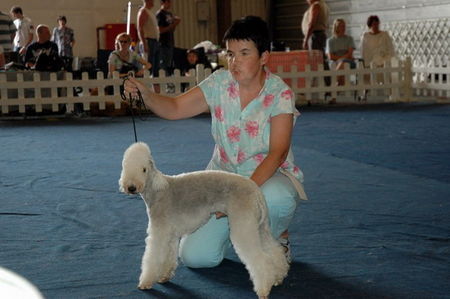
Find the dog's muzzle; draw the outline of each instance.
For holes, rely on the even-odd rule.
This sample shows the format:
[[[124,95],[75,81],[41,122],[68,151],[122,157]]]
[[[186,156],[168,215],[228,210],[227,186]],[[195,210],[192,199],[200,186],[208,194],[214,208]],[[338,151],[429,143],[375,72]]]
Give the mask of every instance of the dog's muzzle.
[[[129,186],[128,185],[127,192],[131,194],[135,194],[137,190],[137,188],[133,185]]]

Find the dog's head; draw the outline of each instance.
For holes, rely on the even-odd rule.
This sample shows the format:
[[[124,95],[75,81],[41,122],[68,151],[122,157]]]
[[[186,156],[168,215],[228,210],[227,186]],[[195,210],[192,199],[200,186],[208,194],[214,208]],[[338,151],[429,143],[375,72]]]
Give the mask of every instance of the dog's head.
[[[124,154],[122,164],[122,169],[121,176],[119,180],[120,191],[126,193],[130,194],[134,194],[143,192],[147,178],[149,174],[154,168],[150,150],[146,144],[141,142],[137,142],[128,147]]]
[[[129,194],[134,194],[141,193],[144,191],[147,182],[151,181],[151,186],[153,190],[159,190],[163,189],[167,186],[167,182],[163,175],[158,171],[152,158],[150,149],[146,143],[138,142],[131,145],[125,152],[123,158],[121,176],[119,180],[120,191]]]

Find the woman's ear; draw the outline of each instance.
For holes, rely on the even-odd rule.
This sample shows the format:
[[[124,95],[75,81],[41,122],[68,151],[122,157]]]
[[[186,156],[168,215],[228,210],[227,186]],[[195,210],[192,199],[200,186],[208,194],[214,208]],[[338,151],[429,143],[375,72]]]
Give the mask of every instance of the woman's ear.
[[[269,51],[264,51],[261,55],[261,65],[266,65],[268,63],[270,55]]]

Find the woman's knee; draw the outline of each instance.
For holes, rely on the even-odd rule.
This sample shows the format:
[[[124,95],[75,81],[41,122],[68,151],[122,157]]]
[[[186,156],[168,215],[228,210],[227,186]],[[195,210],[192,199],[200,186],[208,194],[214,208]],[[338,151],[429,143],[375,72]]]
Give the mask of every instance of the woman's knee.
[[[271,231],[274,237],[278,238],[280,234],[288,228],[297,207],[298,199],[298,193],[287,176],[280,174],[274,176],[263,185],[262,189],[267,205],[269,214]]]
[[[194,248],[187,246],[181,246],[179,254],[180,260],[184,265],[190,268],[210,268],[218,266],[222,261],[224,257],[224,254],[216,253],[215,254],[211,252],[208,254],[203,250]]]
[[[265,197],[268,206],[274,205],[281,206],[285,206],[292,209],[296,209],[298,198],[298,193],[289,178],[282,174],[277,173],[271,178],[264,183],[261,187],[261,189]]]
[[[226,218],[216,219],[212,216],[208,223],[201,227],[194,233],[183,238],[180,243],[179,257],[182,263],[188,267],[195,268],[207,268],[214,267],[220,264],[224,258],[225,252],[229,243],[229,233],[228,222]]]

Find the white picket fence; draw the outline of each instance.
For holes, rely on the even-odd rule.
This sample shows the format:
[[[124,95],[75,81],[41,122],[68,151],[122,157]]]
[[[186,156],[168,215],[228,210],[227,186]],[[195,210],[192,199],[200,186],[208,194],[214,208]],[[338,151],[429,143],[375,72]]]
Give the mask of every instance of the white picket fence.
[[[355,69],[351,69],[346,63],[343,70],[337,70],[333,67],[329,70],[324,70],[323,65],[319,65],[317,71],[311,71],[309,65],[306,65],[305,72],[298,73],[294,65],[290,72],[282,72],[280,68],[276,74],[285,79],[292,79],[292,87],[295,93],[299,95],[297,101],[299,104],[306,103],[325,103],[333,99],[340,103],[370,103],[391,102],[412,101],[411,78],[411,64],[410,60],[403,61],[393,60],[382,67],[371,66],[366,68],[360,61]],[[337,86],[337,83],[340,76],[345,77],[345,84]],[[301,81],[293,79],[295,78],[305,78],[304,86],[298,86]],[[326,85],[324,77],[328,77],[331,84]]]
[[[414,92],[413,96],[417,98],[422,98],[435,99],[439,102],[450,102],[450,60],[446,63],[441,65],[421,66],[412,66],[413,83],[412,85]]]
[[[12,112],[24,113],[28,106],[38,113],[43,111],[56,112],[59,110],[61,105],[66,105],[66,112],[74,111],[74,104],[83,104],[83,111],[89,111],[91,104],[98,103],[99,110],[105,110],[106,104],[109,103],[113,104],[115,109],[121,108],[122,99],[120,95],[120,86],[124,83],[117,72],[113,74],[113,78],[105,78],[103,72],[98,72],[94,78],[90,78],[87,72],[82,73],[81,79],[77,80],[73,79],[72,73],[61,72],[55,73],[23,71],[25,72],[6,72],[0,73],[0,107],[2,115]],[[156,84],[160,86],[161,92],[165,93],[169,84],[175,87],[174,94],[180,94],[183,88],[189,88],[195,86],[197,82],[201,82],[205,77],[210,75],[211,71],[200,66],[197,71],[192,70],[188,75],[181,76],[179,70],[175,70],[174,75],[167,78],[162,70],[158,78],[151,78],[148,70],[141,80],[148,85]],[[106,93],[107,86],[111,92]]]
[[[377,68],[372,66],[367,68],[359,64],[356,69],[332,70],[324,70],[320,64],[317,71],[311,71],[307,64],[305,72],[298,72],[295,66],[288,72],[279,71],[275,73],[284,79],[290,79],[292,88],[297,95],[297,104],[314,103],[325,103],[334,98],[340,103],[361,103],[400,102],[422,101],[445,102],[450,102],[449,64],[438,67],[423,68],[413,67],[410,58],[403,61],[394,59],[383,67]],[[24,113],[28,106],[37,112],[48,111],[58,111],[63,104],[68,112],[73,111],[74,105],[80,103],[85,111],[89,111],[91,103],[98,103],[99,109],[104,110],[108,102],[113,104],[115,109],[119,109],[121,105],[120,87],[123,82],[116,73],[110,78],[104,78],[103,72],[98,73],[96,78],[90,79],[87,73],[83,73],[81,80],[75,80],[70,73],[6,72],[0,74],[0,107],[2,115],[12,112]],[[192,70],[188,75],[182,76],[177,69],[172,76],[166,77],[162,71],[158,78],[152,78],[148,72],[141,80],[148,85],[159,85],[161,93],[166,93],[168,85],[174,86],[173,95],[178,94],[185,90],[198,84],[205,78],[210,75],[211,71],[199,65],[196,71]],[[345,76],[345,85],[337,86],[337,76]],[[112,85],[113,94],[105,94],[105,88]],[[332,85],[326,86],[324,78],[329,76]]]

